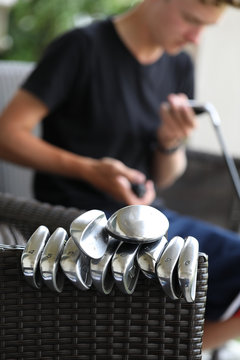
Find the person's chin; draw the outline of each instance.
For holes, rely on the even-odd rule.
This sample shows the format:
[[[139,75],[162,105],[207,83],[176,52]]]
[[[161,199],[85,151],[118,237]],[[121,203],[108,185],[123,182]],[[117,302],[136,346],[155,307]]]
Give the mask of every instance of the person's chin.
[[[180,52],[181,52],[185,45],[177,45],[175,46],[170,47],[166,48],[165,47],[165,51],[170,55],[176,55]]]
[[[182,51],[182,50],[186,45],[186,41],[177,41],[179,42],[175,41],[177,42],[172,42],[172,44],[170,44],[167,46],[165,46],[165,50],[168,54],[173,55],[175,55]]]

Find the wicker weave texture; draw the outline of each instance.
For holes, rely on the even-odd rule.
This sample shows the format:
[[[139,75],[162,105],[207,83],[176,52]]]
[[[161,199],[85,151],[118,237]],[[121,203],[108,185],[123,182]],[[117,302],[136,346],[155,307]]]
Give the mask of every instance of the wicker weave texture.
[[[30,200],[23,198],[16,198],[9,194],[0,194],[0,243],[9,244],[21,244],[26,242],[39,225],[43,225],[47,226],[50,232],[54,232],[57,227],[62,227],[69,231],[70,223],[77,217],[85,211],[79,210],[75,208],[68,208],[61,206],[53,206],[47,203],[42,203],[35,200]]]
[[[59,294],[51,292],[45,287],[40,290],[33,290],[25,281],[21,271],[20,262],[21,250],[0,250],[0,316],[1,322],[0,329],[1,339],[0,352],[2,360],[30,360],[40,359],[44,360],[97,359],[122,359],[135,360],[139,359],[154,360],[201,360],[201,352],[207,286],[207,261],[205,256],[199,256],[197,291],[196,302],[187,304],[183,299],[174,302],[164,296],[157,282],[141,278],[133,295],[124,295],[115,288],[111,294],[105,296],[98,293],[93,289],[84,292],[78,290],[66,280],[63,292]]]

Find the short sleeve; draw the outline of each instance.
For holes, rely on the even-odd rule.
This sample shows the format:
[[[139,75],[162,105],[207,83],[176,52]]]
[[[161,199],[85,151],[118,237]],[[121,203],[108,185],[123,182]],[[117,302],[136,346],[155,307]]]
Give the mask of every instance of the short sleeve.
[[[87,42],[86,35],[82,33],[80,29],[75,29],[57,38],[49,45],[40,61],[22,86],[22,88],[30,92],[42,101],[51,111],[55,108],[67,98],[74,84],[75,79],[80,76],[79,75],[80,70],[83,74],[86,70],[86,63],[85,59],[86,55]]]

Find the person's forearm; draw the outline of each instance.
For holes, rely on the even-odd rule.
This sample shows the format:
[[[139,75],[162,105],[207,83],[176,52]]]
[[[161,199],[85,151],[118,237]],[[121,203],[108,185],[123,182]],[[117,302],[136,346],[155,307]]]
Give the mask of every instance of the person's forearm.
[[[17,163],[24,166],[33,168],[41,171],[54,173],[65,176],[75,178],[85,178],[90,167],[90,163],[95,160],[89,158],[83,157],[77,155],[54,146],[24,131],[18,131],[17,136],[8,131],[5,135],[3,132],[0,136],[0,157],[11,162]]]
[[[173,184],[184,172],[186,168],[187,163],[184,145],[177,150],[171,154],[164,154],[157,150],[154,157],[153,170],[154,181],[159,188],[164,188],[169,186]]]

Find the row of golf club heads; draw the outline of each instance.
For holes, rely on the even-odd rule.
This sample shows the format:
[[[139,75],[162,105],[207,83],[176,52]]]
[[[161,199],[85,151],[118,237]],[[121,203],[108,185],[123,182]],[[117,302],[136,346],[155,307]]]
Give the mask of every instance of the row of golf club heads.
[[[194,301],[196,290],[197,267],[198,261],[198,242],[194,237],[188,237],[185,241],[180,237],[176,235],[169,243],[165,236],[153,243],[140,245],[119,241],[110,236],[105,254],[99,259],[92,259],[82,252],[70,236],[68,240],[67,232],[62,228],[58,228],[51,236],[48,230],[45,226],[40,226],[30,238],[22,254],[21,262],[23,273],[26,279],[34,288],[41,288],[42,279],[49,288],[54,291],[61,292],[64,284],[64,274],[78,288],[82,290],[88,290],[93,284],[98,291],[104,294],[109,294],[112,290],[115,283],[123,293],[132,294],[136,286],[140,269],[146,277],[152,279],[157,277],[166,295],[175,300],[183,295],[188,302]],[[59,272],[59,263],[61,268]]]
[[[169,224],[167,218],[159,211],[149,206],[138,205],[136,206],[130,206],[120,209],[107,220],[104,212],[97,210],[88,211],[82,214],[71,223],[70,228],[71,240],[70,238],[64,248],[65,250],[61,258],[61,265],[67,277],[79,288],[85,290],[89,288],[92,280],[89,274],[89,258],[97,260],[102,258],[108,251],[112,252],[118,244],[114,239],[109,240],[111,234],[116,238],[126,241],[136,243],[154,241],[160,238],[167,232]],[[22,266],[23,272],[28,282],[33,286],[38,288],[40,284],[37,268],[40,260],[40,269],[44,280],[51,289],[61,292],[63,284],[62,276],[58,281],[56,280],[57,266],[62,248],[66,241],[66,232],[62,229],[58,229],[56,234],[54,233],[49,240],[44,252],[43,251],[46,242],[50,235],[48,229],[44,227],[39,227],[29,240],[25,250],[22,255]],[[109,276],[104,279],[103,292],[108,293],[111,285],[107,285]],[[158,226],[152,226],[156,222]]]

